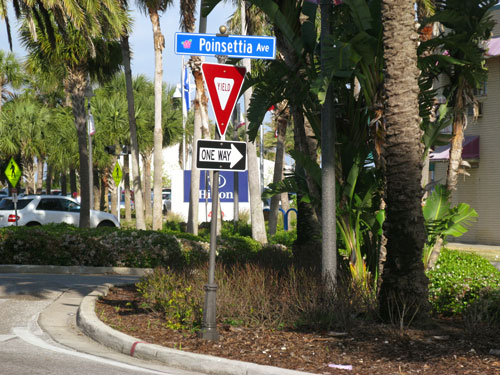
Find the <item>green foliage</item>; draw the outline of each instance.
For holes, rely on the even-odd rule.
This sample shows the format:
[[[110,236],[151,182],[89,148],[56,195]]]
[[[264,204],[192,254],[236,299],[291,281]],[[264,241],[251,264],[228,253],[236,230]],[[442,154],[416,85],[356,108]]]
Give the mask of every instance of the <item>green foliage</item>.
[[[202,310],[200,302],[200,296],[196,297],[196,293],[192,286],[189,285],[189,280],[179,274],[173,273],[168,269],[156,268],[153,273],[147,276],[140,281],[136,285],[138,292],[145,301],[142,307],[161,312],[165,318],[167,327],[176,330],[188,330],[200,328],[202,315]]]
[[[186,264],[186,258],[177,239],[172,235],[153,231],[119,230],[112,228],[83,229],[63,224],[38,227],[8,227],[0,229],[0,258],[4,264],[60,265],[65,266],[115,266],[138,267],[154,267],[167,265],[174,268],[183,268]]]
[[[451,207],[450,200],[450,193],[442,184],[437,184],[433,192],[426,201],[423,208],[423,212],[427,233],[427,241],[424,250],[424,265],[428,264],[431,254],[433,248],[439,238],[444,238],[448,236],[460,237],[468,231],[468,227],[472,225],[478,216],[477,212],[466,203],[461,203],[454,207]]]
[[[500,272],[485,259],[477,255],[453,251],[445,249],[441,254],[435,269],[427,272],[430,281],[429,290],[429,299],[435,313],[447,315],[459,315],[478,305],[490,300],[497,298],[500,292]],[[497,311],[500,311],[500,305],[496,305]]]
[[[294,230],[290,231],[280,230],[276,232],[276,234],[269,239],[269,243],[272,244],[280,244],[285,246],[288,248],[292,248],[293,244],[295,241],[297,237],[297,232]]]

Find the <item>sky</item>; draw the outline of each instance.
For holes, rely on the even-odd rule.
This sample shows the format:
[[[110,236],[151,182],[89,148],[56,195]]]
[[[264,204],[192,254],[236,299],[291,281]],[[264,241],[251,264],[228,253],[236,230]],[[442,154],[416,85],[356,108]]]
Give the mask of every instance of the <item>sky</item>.
[[[152,27],[149,17],[140,12],[135,8],[135,4],[132,4],[132,15],[134,19],[133,31],[130,37],[130,43],[133,55],[132,58],[132,74],[135,76],[142,73],[152,80],[154,76],[154,60],[153,37]],[[180,83],[182,57],[174,54],[174,34],[180,31],[180,13],[178,1],[174,1],[174,6],[170,7],[167,11],[161,14],[160,23],[162,32],[165,38],[165,48],[163,51],[163,81],[172,84]],[[233,6],[229,4],[220,3],[212,12],[208,18],[207,27],[207,33],[217,33],[221,25],[226,24],[234,11]],[[22,58],[26,52],[22,47],[17,37],[17,25],[12,9],[9,9],[9,17],[13,34],[13,51],[17,57]],[[7,35],[4,21],[0,19],[0,49],[5,50],[9,50]],[[215,58],[207,57],[206,62],[216,62]],[[197,20],[199,20],[199,8],[198,10]]]

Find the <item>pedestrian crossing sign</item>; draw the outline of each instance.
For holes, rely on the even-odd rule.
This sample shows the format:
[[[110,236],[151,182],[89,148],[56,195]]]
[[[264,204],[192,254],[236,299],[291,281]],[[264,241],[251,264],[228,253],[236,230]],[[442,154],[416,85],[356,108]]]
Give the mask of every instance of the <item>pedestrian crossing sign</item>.
[[[117,187],[120,183],[122,179],[123,174],[119,162],[116,162],[116,164],[113,171],[112,176],[115,182],[115,183]]]
[[[11,183],[12,187],[16,187],[17,184],[22,173],[18,165],[13,158],[11,158],[4,172],[5,175],[9,182]]]

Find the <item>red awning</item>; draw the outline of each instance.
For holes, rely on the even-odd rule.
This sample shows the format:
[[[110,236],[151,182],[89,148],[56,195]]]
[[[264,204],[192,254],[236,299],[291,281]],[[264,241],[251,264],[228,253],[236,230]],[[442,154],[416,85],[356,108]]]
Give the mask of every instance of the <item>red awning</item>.
[[[479,136],[466,136],[463,142],[462,159],[467,160],[479,159],[480,154],[479,145]],[[434,151],[430,153],[430,161],[443,161],[449,159],[449,153],[450,145],[436,147]]]

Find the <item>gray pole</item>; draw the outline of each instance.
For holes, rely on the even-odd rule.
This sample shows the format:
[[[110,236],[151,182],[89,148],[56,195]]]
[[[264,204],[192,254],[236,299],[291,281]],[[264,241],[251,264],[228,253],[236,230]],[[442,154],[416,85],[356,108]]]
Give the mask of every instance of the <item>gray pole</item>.
[[[91,131],[90,127],[91,127],[92,116],[91,114],[90,103],[91,97],[94,95],[89,95],[87,100],[88,106],[88,111],[87,128],[88,132],[89,152],[89,185],[90,187],[89,192],[90,208],[92,209],[94,208],[93,195],[93,175],[92,144],[92,137],[90,133]]]
[[[233,201],[234,211],[233,215],[234,229],[236,230],[238,225],[239,217],[239,172],[234,172],[234,177],[233,181],[234,187],[234,196]],[[237,103],[233,115],[233,137],[236,142],[238,140],[237,129],[238,124],[237,124],[239,117],[239,106]]]
[[[219,336],[216,323],[216,297],[217,285],[215,282],[215,269],[216,257],[217,235],[218,210],[219,200],[219,171],[213,170],[213,178],[211,182],[212,210],[210,233],[209,266],[208,283],[204,285],[205,294],[205,301],[204,305],[202,327],[199,336],[204,339],[218,342]],[[227,30],[225,26],[219,26],[220,34],[224,35]],[[217,56],[218,63],[224,63],[226,56]],[[214,136],[216,140],[222,139],[217,128]]]
[[[186,105],[184,102],[185,95],[184,91],[185,89],[184,85],[185,75],[185,67],[184,56],[182,57],[181,80],[181,93],[182,125],[183,132],[182,139],[182,153],[183,151],[182,160],[182,169],[186,171],[186,139],[185,134],[186,118],[185,114],[186,110]]]
[[[328,287],[335,288],[337,263],[336,252],[336,216],[335,183],[335,120],[332,96],[332,85],[330,84],[327,90],[325,101],[321,109],[321,140],[322,182],[322,276]],[[330,17],[332,10],[332,0],[320,0],[321,22],[321,71],[326,73],[326,66],[327,60],[325,51],[327,47],[327,37],[330,33]]]

